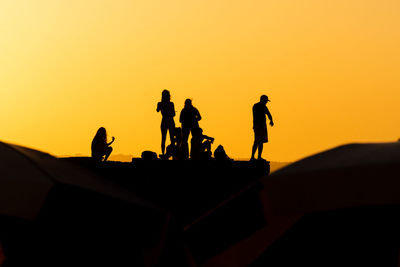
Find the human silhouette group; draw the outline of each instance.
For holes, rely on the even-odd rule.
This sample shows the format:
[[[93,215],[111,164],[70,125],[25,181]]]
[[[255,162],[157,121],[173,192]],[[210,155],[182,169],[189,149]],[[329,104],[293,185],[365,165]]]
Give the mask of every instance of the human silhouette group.
[[[199,122],[202,118],[197,108],[193,106],[191,99],[185,99],[184,106],[180,114],[179,121],[182,127],[176,127],[174,119],[176,115],[174,104],[171,100],[171,96],[169,90],[162,90],[161,101],[157,103],[156,111],[161,113],[162,117],[161,124],[161,150],[160,159],[187,160],[185,159],[202,160],[212,159],[212,152],[211,147],[215,138],[203,134],[203,129],[199,127]],[[258,155],[257,160],[262,160],[263,144],[268,142],[268,136],[266,119],[266,115],[270,122],[270,126],[274,125],[271,113],[267,107],[267,103],[271,101],[266,95],[262,95],[259,102],[253,105],[253,120],[254,142],[252,148],[251,161],[256,160],[254,156],[258,149]],[[92,158],[96,161],[106,161],[113,150],[111,144],[116,140],[112,136],[112,141],[108,142],[106,129],[100,126],[91,144]],[[216,159],[229,159],[224,149],[220,144],[214,153]],[[169,132],[170,144],[166,147],[166,140],[167,134]],[[189,154],[189,137],[191,134],[190,149]]]

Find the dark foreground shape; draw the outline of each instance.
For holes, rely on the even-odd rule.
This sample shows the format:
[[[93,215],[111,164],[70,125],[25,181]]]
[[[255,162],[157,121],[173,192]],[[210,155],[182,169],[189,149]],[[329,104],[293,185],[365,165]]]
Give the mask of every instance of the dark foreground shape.
[[[287,231],[254,262],[253,266],[385,266],[399,267],[400,232],[399,228],[400,220],[400,142],[386,143],[349,144],[330,149],[300,160],[262,179],[266,194],[276,214],[301,217]]]
[[[264,161],[249,162],[239,161],[173,161],[133,159],[132,163],[110,162],[99,164],[93,162],[87,158],[68,158],[67,160],[86,167],[124,187],[136,195],[171,213],[177,227],[174,238],[178,237],[183,239],[182,241],[195,263],[204,263],[214,256],[249,236],[266,225],[259,193],[262,187],[258,180],[263,176],[269,174],[269,164]],[[167,258],[164,262],[169,262]]]
[[[307,266],[311,267],[328,266],[368,266],[397,267],[399,262],[400,232],[399,228],[400,220],[400,205],[388,205],[386,206],[364,207],[314,213],[306,215],[301,219],[255,261],[251,266],[256,267],[272,266],[276,267],[293,266]]]
[[[0,142],[0,262],[5,259],[3,266],[151,266],[152,259],[161,259],[161,254],[155,247],[162,245],[168,230],[170,214],[135,196],[130,192],[110,181],[76,165],[36,150]]]

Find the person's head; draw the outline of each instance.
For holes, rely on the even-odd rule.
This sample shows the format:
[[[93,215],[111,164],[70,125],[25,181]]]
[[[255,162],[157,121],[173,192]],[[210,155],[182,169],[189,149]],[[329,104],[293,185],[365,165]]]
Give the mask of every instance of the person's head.
[[[192,105],[192,100],[190,99],[186,99],[184,105],[186,107],[191,107]]]
[[[96,136],[95,134],[95,139],[100,139],[105,140],[107,139],[107,135],[106,130],[104,127],[100,127],[97,131]]]
[[[266,103],[270,101],[268,97],[269,96],[263,95],[260,97],[260,102],[264,104],[268,104]]]
[[[170,101],[170,92],[166,89],[165,88],[162,92],[162,102],[166,102]]]

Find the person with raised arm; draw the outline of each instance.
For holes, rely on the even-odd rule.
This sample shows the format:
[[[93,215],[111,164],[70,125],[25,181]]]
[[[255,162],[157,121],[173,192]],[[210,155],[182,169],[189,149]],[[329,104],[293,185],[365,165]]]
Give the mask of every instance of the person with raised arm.
[[[91,143],[91,154],[93,159],[97,161],[103,161],[103,157],[104,157],[104,161],[106,161],[110,155],[113,150],[111,146],[110,145],[115,141],[115,137],[112,137],[112,141],[108,143],[107,142],[107,133],[105,128],[104,127],[100,127],[97,131],[97,132]]]

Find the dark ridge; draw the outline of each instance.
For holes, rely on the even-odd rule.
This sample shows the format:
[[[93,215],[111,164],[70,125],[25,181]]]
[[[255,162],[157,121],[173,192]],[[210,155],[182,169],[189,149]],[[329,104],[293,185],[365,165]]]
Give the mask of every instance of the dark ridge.
[[[258,180],[262,177],[269,174],[270,168],[268,161],[218,161],[214,160],[200,161],[190,160],[180,161],[132,159],[132,162],[94,162],[91,158],[79,157],[73,157],[62,159],[84,166],[97,174],[107,178],[122,186],[138,196],[171,213],[182,231],[193,256],[197,262],[203,262],[227,248],[250,235],[265,225],[265,221],[259,194],[262,187]]]

